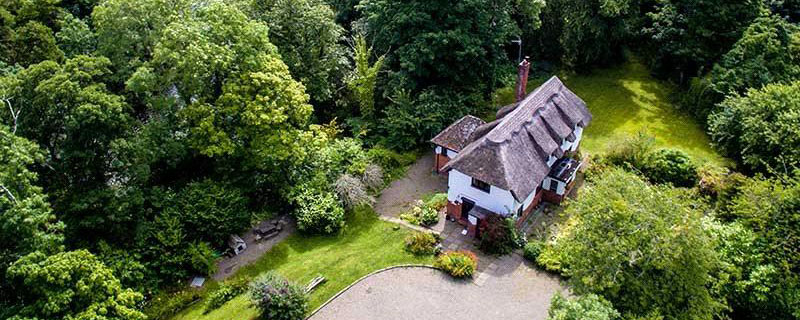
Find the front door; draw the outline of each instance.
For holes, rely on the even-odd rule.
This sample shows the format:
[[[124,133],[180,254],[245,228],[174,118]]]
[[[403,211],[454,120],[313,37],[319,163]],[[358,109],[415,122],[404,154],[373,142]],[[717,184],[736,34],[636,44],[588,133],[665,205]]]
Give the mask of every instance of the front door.
[[[461,219],[465,221],[468,221],[468,215],[470,211],[474,208],[475,204],[475,202],[470,200],[466,198],[462,198],[462,206]]]

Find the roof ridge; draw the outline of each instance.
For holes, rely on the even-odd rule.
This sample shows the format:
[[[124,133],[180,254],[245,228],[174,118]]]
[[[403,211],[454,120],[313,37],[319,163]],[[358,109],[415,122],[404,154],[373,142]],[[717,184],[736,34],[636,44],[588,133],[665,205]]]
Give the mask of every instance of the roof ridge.
[[[491,136],[493,132],[499,129],[504,128],[512,121],[519,112],[523,112],[534,98],[538,97],[539,93],[544,91],[544,89],[553,85],[560,85],[557,91],[561,93],[563,85],[558,77],[554,75],[519,102],[517,107],[502,118],[502,121],[489,132],[485,135],[487,138]],[[504,135],[501,141],[496,141],[488,138],[488,140],[497,144],[500,144],[510,139],[511,136],[519,133],[520,129],[524,127],[524,125],[532,123],[534,117],[539,110],[547,104],[545,103],[544,104],[538,105],[536,109],[532,111],[531,117],[521,122],[519,126],[510,130],[509,135]],[[545,99],[545,102],[550,101],[556,95],[555,93]]]

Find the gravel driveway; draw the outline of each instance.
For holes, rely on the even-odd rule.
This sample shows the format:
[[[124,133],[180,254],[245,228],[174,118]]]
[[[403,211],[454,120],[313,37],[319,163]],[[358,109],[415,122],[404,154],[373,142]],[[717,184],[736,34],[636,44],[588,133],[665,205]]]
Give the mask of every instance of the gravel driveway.
[[[556,291],[567,293],[556,277],[537,270],[522,262],[512,273],[494,276],[480,286],[471,281],[454,280],[443,272],[429,268],[415,267],[391,269],[371,276],[356,284],[308,319],[451,319],[455,320],[472,319],[512,319],[541,320],[546,319],[550,299]],[[517,255],[510,255],[506,259],[523,259]]]
[[[406,175],[402,178],[392,182],[387,188],[383,190],[374,207],[376,212],[385,217],[397,217],[402,213],[410,210],[416,200],[421,199],[424,195],[434,193],[446,192],[447,188],[447,181],[446,177],[433,174],[433,156],[432,151],[424,154],[413,164],[408,169]]]

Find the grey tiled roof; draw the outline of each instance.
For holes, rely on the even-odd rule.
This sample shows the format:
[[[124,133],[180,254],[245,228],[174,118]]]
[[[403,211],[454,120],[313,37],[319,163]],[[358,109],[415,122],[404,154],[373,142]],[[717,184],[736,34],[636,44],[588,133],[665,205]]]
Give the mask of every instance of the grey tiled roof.
[[[444,170],[454,169],[495,186],[510,191],[518,201],[532,193],[550,171],[547,161],[550,155],[561,157],[563,153],[560,147],[564,139],[574,140],[573,129],[577,124],[584,127],[591,121],[592,117],[584,101],[568,89],[555,75],[530,94],[514,108],[504,107],[505,116],[493,122],[476,128],[472,135],[473,141],[464,147],[456,157],[449,161]]]

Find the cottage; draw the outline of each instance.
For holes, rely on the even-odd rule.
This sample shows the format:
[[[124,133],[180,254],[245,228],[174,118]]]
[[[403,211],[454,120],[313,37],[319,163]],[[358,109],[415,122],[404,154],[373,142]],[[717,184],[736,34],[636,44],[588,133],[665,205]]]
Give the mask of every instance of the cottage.
[[[541,201],[560,203],[573,186],[576,174],[582,163],[572,157],[578,150],[584,129],[589,123],[592,117],[584,101],[567,88],[557,77],[553,77],[526,96],[525,89],[529,65],[526,60],[519,64],[519,76],[517,90],[517,103],[501,108],[497,113],[496,120],[488,123],[475,117],[468,115],[456,121],[431,140],[434,145],[435,157],[435,172],[448,175],[448,194],[447,215],[467,227],[469,234],[474,235],[479,232],[479,227],[488,214],[495,213],[515,219],[519,225]]]

